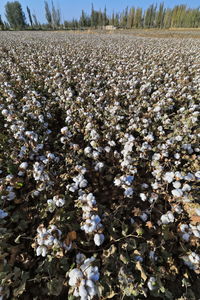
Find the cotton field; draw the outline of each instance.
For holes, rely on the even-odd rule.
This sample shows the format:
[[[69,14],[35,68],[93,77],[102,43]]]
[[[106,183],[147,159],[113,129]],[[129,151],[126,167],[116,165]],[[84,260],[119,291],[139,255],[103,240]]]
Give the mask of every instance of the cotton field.
[[[200,226],[199,183],[200,178],[199,113],[200,85],[200,38],[169,38],[143,37],[122,33],[109,34],[52,32],[0,32],[0,272],[0,299],[21,299],[25,300],[70,299],[92,300],[103,299],[172,299],[187,300],[200,299],[200,252],[199,248]]]

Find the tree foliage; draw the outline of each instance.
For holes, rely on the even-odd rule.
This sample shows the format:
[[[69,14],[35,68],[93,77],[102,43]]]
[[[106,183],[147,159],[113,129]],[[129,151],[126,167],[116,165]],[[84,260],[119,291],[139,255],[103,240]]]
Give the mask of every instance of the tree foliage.
[[[21,4],[17,1],[13,1],[15,2],[7,2],[5,6],[6,16],[7,20],[10,25],[11,28],[16,29],[21,29],[25,27],[26,23],[25,15],[22,9],[22,8]]]

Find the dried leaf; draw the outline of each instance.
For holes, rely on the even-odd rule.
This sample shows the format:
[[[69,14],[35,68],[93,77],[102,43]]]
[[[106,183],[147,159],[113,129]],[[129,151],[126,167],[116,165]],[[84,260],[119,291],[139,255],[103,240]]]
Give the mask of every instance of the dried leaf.
[[[140,262],[138,261],[136,264],[136,269],[140,271],[141,273],[141,277],[145,282],[147,280],[147,276]]]

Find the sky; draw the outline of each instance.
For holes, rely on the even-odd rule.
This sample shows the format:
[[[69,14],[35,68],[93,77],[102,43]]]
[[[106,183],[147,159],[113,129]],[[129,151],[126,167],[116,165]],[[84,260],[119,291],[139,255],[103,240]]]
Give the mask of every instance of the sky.
[[[159,1],[149,0],[93,0],[54,0],[55,7],[60,8],[62,21],[67,20],[71,20],[76,17],[78,20],[82,9],[83,9],[89,14],[91,10],[91,5],[93,2],[94,9],[99,10],[99,9],[103,10],[106,5],[108,15],[111,15],[113,11],[117,12],[121,12],[124,8],[129,7],[141,7],[145,10],[150,4],[163,2],[163,0]],[[26,16],[28,20],[26,9],[27,5],[30,9],[32,14],[36,14],[37,18],[38,18],[39,22],[44,23],[46,22],[45,18],[44,5],[44,0],[18,0],[21,4]],[[189,7],[196,8],[200,6],[199,0],[165,0],[165,7],[172,7],[176,5],[185,4]],[[0,0],[0,14],[5,21],[4,12],[5,12],[4,7],[8,0],[4,0]],[[47,0],[48,3],[51,4],[51,0]],[[11,2],[13,0],[9,0]]]

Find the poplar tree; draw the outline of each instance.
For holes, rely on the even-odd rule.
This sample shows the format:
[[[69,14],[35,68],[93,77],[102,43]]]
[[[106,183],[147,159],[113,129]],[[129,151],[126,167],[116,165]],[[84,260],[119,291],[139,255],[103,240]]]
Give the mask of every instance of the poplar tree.
[[[5,15],[8,22],[11,28],[16,29],[23,29],[26,25],[26,21],[24,12],[23,12],[21,4],[17,1],[13,1],[15,2],[7,2],[5,6]]]

